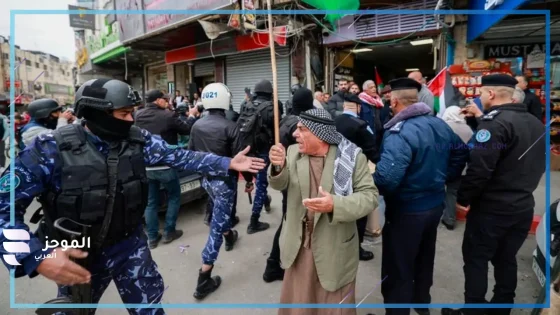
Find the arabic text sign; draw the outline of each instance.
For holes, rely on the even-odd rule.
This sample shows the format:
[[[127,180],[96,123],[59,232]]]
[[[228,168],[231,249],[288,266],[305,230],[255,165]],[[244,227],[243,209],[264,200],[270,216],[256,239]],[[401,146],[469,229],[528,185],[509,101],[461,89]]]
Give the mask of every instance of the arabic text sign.
[[[95,30],[95,14],[71,14],[69,15],[70,23],[70,27],[81,29],[86,29]],[[79,7],[77,6],[69,5],[69,10],[76,10],[85,11],[90,10],[87,8]]]
[[[208,0],[204,1],[200,0],[189,1],[179,0],[144,0],[144,10],[151,10],[212,10],[219,9],[232,4],[233,0]],[[193,14],[145,14],[144,16],[146,29],[146,33],[150,33],[164,27],[180,21],[192,18],[200,14],[197,13]]]

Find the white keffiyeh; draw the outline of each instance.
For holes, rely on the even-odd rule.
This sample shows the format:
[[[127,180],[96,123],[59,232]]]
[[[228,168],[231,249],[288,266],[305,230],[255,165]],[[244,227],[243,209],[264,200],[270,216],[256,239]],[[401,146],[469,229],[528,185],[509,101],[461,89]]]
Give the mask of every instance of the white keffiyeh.
[[[357,157],[361,150],[358,146],[348,140],[336,131],[336,126],[329,113],[323,109],[312,109],[300,114],[299,121],[309,129],[316,137],[329,144],[338,146],[334,166],[334,190],[336,195],[343,196],[347,196],[353,193],[352,175],[355,167]]]

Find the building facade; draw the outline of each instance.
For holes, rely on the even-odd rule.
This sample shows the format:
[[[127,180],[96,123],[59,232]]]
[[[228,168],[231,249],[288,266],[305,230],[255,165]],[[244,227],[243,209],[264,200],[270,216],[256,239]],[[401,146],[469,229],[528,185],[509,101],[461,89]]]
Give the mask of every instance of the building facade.
[[[24,50],[16,45],[15,50],[16,55],[15,58],[16,65],[19,65],[15,71],[15,92],[17,96],[22,96],[16,101],[23,105],[28,104],[35,99],[44,98],[51,98],[56,100],[62,105],[73,103],[74,89],[74,63],[46,53],[38,51]],[[10,44],[8,39],[0,36],[0,71],[1,77],[0,94],[6,97],[10,94]]]

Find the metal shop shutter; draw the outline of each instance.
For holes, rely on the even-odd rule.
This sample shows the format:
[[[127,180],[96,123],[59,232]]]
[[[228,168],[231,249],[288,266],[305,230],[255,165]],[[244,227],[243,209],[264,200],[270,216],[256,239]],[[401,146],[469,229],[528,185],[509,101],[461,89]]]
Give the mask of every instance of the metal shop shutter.
[[[235,110],[239,111],[241,103],[244,99],[245,95],[244,88],[249,87],[253,93],[255,84],[261,80],[266,79],[272,82],[272,69],[269,49],[264,49],[254,52],[248,52],[226,57],[226,84],[233,95],[232,104]],[[285,47],[276,47],[277,79],[278,99],[284,104],[290,96],[291,62],[290,62],[289,49]]]
[[[196,62],[194,65],[194,77],[212,76],[214,75],[215,67],[215,62],[213,59],[212,61],[200,62]]]

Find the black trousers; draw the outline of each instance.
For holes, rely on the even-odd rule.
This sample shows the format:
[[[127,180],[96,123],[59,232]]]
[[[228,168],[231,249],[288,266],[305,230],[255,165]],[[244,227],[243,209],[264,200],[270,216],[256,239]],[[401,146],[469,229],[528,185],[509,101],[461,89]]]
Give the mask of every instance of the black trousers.
[[[386,215],[386,221],[382,233],[382,278],[381,290],[386,304],[427,304],[431,303],[430,289],[433,283],[433,274],[438,224],[443,212],[444,206],[442,205],[430,210],[418,213],[399,213],[398,209],[387,208]],[[410,314],[410,309],[387,309],[385,314]]]
[[[287,191],[282,191],[282,210],[283,214],[281,222],[275,234],[271,251],[269,258],[270,259],[280,263],[280,255],[279,240],[282,229],[282,227],[283,221],[287,211]]]
[[[361,245],[361,244],[364,240],[364,238],[366,230],[368,220],[368,216],[366,216],[361,218],[356,221],[359,240],[360,247]]]
[[[495,215],[478,212],[473,208],[468,214],[462,247],[465,279],[465,304],[482,304],[487,303],[485,298],[488,287],[488,262],[492,263],[494,267],[494,276],[495,280],[494,293],[490,303],[503,304],[513,304],[517,282],[517,266],[516,255],[527,237],[532,223],[533,210],[512,216]],[[511,313],[511,309],[463,309],[464,314],[502,314],[507,315]]]

